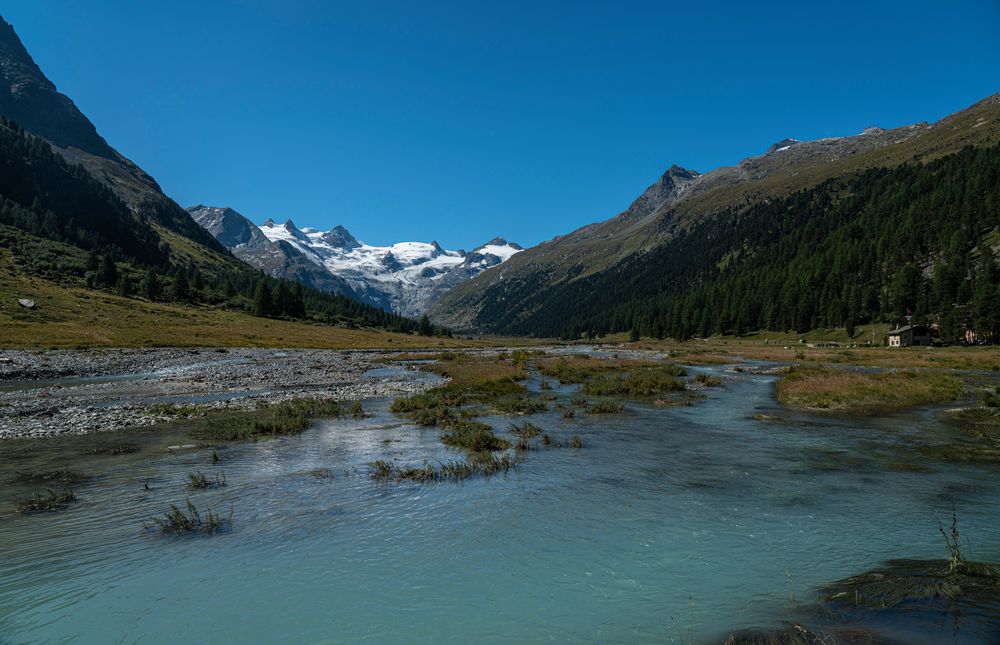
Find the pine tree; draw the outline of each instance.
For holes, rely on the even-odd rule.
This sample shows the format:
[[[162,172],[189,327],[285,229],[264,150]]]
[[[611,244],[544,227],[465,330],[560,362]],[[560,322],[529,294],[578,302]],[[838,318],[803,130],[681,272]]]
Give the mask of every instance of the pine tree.
[[[179,269],[175,274],[171,290],[171,299],[175,301],[184,302],[190,301],[191,296],[188,279],[185,271]]]
[[[255,315],[265,317],[273,315],[273,310],[272,294],[267,279],[262,277],[257,282],[254,294],[254,311]]]
[[[100,284],[111,287],[116,285],[119,277],[116,265],[110,254],[106,254],[101,260],[97,280]]]
[[[119,296],[128,297],[132,295],[132,284],[127,274],[122,273],[118,280],[116,289]]]
[[[157,275],[153,268],[148,268],[142,284],[142,288],[143,296],[149,300],[156,300],[160,296],[162,288],[161,284]]]
[[[428,317],[425,313],[420,319],[418,329],[418,333],[423,336],[431,336],[433,333],[433,329]]]
[[[274,289],[272,297],[273,305],[273,314],[281,316],[290,316],[293,308],[291,301],[291,292],[286,281],[283,280],[278,282],[277,287]]]
[[[291,301],[290,305],[291,309],[287,314],[296,318],[305,318],[306,314],[304,290],[300,283],[295,283],[291,292]]]

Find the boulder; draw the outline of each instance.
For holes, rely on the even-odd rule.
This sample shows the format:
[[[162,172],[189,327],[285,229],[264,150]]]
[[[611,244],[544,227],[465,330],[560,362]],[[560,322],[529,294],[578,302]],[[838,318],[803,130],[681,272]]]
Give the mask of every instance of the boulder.
[[[22,298],[17,300],[17,303],[23,308],[31,310],[36,308],[36,305],[34,301],[30,299],[26,299]]]

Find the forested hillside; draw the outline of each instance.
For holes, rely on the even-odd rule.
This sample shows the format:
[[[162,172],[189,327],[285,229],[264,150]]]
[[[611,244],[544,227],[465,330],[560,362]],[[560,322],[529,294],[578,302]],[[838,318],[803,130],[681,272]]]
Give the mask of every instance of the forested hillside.
[[[153,301],[216,305],[260,315],[316,320],[321,322],[376,326],[401,331],[416,331],[417,323],[342,296],[331,295],[283,280],[272,279],[238,261],[226,252],[200,247],[192,241],[180,241],[176,250],[164,238],[148,214],[132,211],[106,184],[96,181],[82,166],[69,163],[44,140],[23,130],[19,125],[0,116],[0,250],[7,249],[13,269],[69,286],[84,285]]]
[[[0,271],[15,273],[12,277],[42,278],[62,287],[88,287],[144,300],[218,307],[260,315],[356,326],[373,326],[405,332],[420,330],[417,323],[346,297],[326,293],[288,281],[271,278],[236,259],[161,190],[153,178],[110,146],[70,98],[60,93],[32,59],[11,26],[0,18]],[[16,293],[17,297],[29,297],[32,293]]]
[[[852,181],[868,170],[896,168],[904,164],[918,166],[958,152],[966,147],[985,148],[1000,145],[1000,94],[995,94],[933,123],[916,123],[891,129],[868,128],[856,135],[804,141],[786,139],[771,145],[762,155],[750,156],[733,166],[717,168],[700,174],[674,166],[618,216],[585,227],[530,248],[501,266],[451,290],[432,309],[431,318],[453,328],[491,332],[547,335],[575,327],[618,328],[622,323],[611,318],[596,320],[611,311],[626,315],[619,305],[632,294],[600,276],[606,273],[619,275],[625,266],[636,270],[646,264],[641,255],[661,256],[661,247],[679,249],[675,239],[680,236],[689,244],[706,245],[710,240],[695,239],[693,230],[715,235],[715,228],[737,224],[722,222],[726,218],[742,218],[751,208],[770,205],[802,191],[809,191],[829,182]],[[580,300],[569,302],[569,310],[582,313],[553,324],[550,310],[570,292]],[[686,284],[682,276],[628,276],[628,280],[648,280],[660,285]],[[644,281],[643,296],[660,298],[661,294]],[[595,284],[612,285],[608,291],[592,290]],[[666,324],[661,312],[650,317]],[[816,320],[827,318],[826,305]],[[726,326],[723,321],[710,323],[712,327]],[[700,319],[687,326],[701,328]],[[687,276],[692,268],[680,266]],[[704,219],[716,222],[706,228]],[[660,262],[661,269],[671,263]]]
[[[1000,277],[993,256],[1000,239],[1000,147],[968,148],[926,164],[912,163],[889,169],[873,169],[825,182],[816,187],[742,209],[731,208],[694,224],[653,250],[630,257],[610,269],[545,291],[512,277],[505,281],[503,298],[494,298],[479,317],[495,320],[497,332],[572,337],[634,330],[644,336],[685,338],[720,333],[738,334],[760,329],[804,331],[821,327],[852,326],[873,320],[896,320],[911,310],[917,319],[941,322],[943,339],[954,339],[968,327],[985,337],[1000,337]],[[512,301],[530,315],[518,317]]]

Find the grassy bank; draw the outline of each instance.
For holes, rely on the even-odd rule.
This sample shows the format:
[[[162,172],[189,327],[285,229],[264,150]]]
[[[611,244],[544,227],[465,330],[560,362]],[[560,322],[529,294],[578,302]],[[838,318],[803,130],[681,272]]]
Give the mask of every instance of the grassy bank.
[[[721,336],[692,340],[681,343],[644,339],[634,343],[627,343],[625,337],[610,339],[620,341],[623,347],[658,351],[668,353],[671,359],[682,364],[720,364],[737,362],[741,359],[783,362],[809,362],[902,368],[926,368],[988,370],[1000,369],[1000,346],[983,346],[915,347],[905,348],[871,347],[860,345],[871,338],[870,334],[857,336],[851,341],[842,330],[817,330],[803,334],[762,333],[739,337]],[[877,328],[876,337],[879,343],[890,326],[882,325]],[[840,346],[820,346],[835,343]]]
[[[149,347],[258,347],[354,349],[480,346],[490,343],[423,337],[371,329],[353,329],[303,322],[263,318],[206,305],[183,306],[122,297],[108,293],[67,285],[18,273],[6,257],[0,257],[0,348]],[[16,304],[19,297],[35,300],[36,309],[26,310]]]
[[[815,366],[817,367],[796,367],[789,371],[776,387],[778,401],[783,405],[802,410],[868,415],[883,414],[910,407],[954,401],[963,395],[962,379],[942,372],[909,370],[866,373],[845,369]]]

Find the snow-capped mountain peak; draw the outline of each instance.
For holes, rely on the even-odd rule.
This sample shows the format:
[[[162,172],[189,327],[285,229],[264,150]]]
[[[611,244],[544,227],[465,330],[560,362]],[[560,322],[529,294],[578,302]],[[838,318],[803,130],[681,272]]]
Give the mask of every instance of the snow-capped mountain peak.
[[[501,264],[523,248],[498,237],[468,253],[463,250],[447,250],[437,242],[401,242],[386,246],[370,245],[360,241],[341,225],[324,232],[312,227],[298,228],[290,218],[280,225],[270,218],[256,228],[274,245],[287,244],[309,261],[347,283],[362,300],[374,303],[407,316],[420,315],[447,290],[491,267]],[[188,210],[201,216],[195,218],[214,234],[220,227],[210,228],[208,224],[217,222],[218,217],[209,217],[216,209],[200,206]]]

